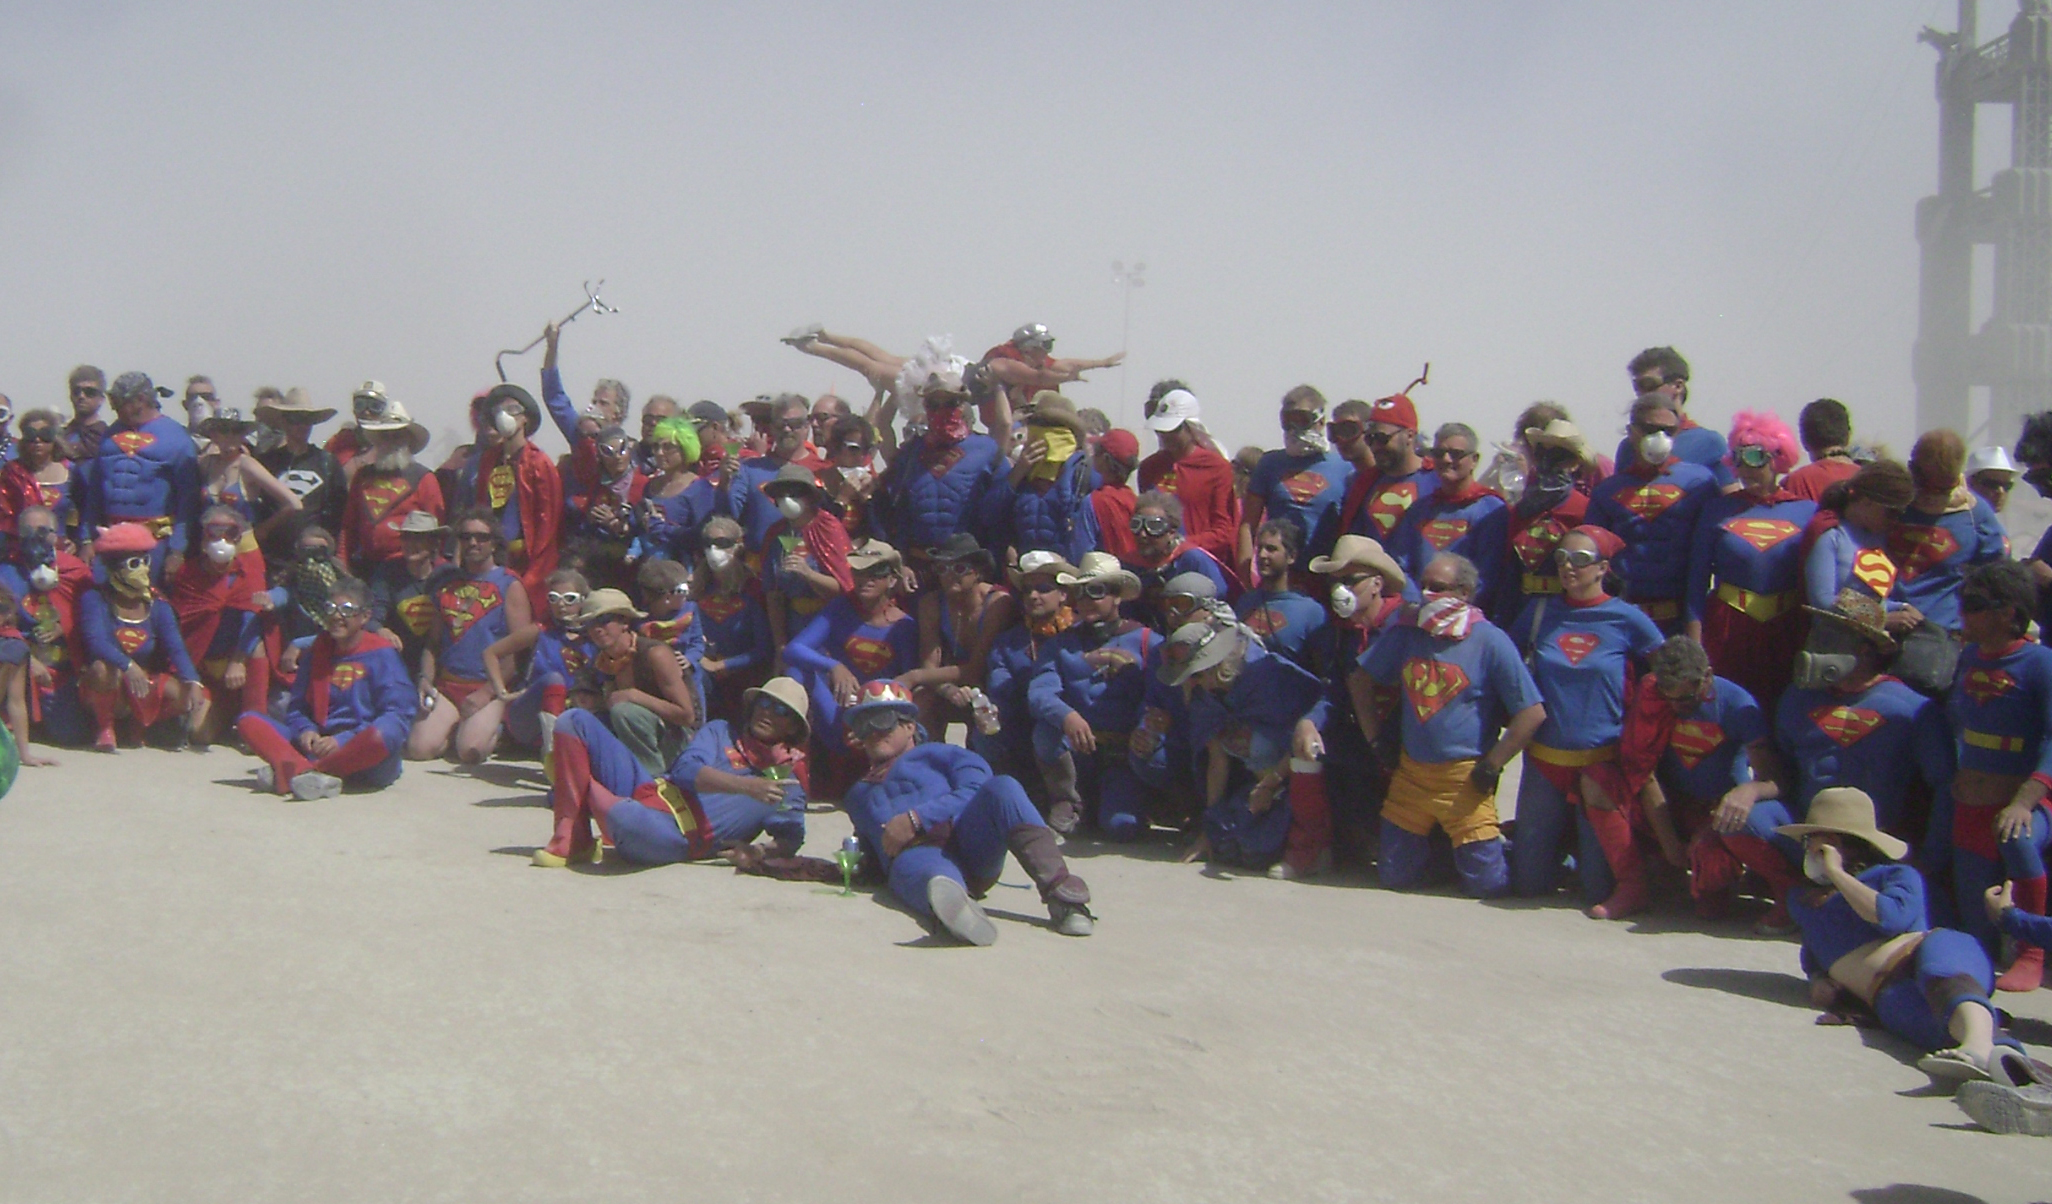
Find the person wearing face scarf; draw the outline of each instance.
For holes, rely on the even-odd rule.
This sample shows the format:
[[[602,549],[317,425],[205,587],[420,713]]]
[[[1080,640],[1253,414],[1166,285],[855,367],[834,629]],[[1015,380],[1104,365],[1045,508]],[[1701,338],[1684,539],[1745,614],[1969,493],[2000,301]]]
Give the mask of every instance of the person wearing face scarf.
[[[553,460],[530,440],[541,424],[540,408],[525,388],[503,383],[490,390],[473,409],[479,442],[472,502],[493,514],[506,554],[505,565],[519,577],[530,596],[540,596],[558,560],[564,510],[562,482]]]
[[[175,570],[182,561],[200,509],[201,492],[196,449],[185,428],[161,412],[158,389],[146,374],[132,371],[118,378],[107,394],[115,406],[119,421],[110,428],[85,476],[80,505],[80,540],[89,547],[102,527],[124,523],[141,523],[156,540],[153,556],[153,579],[161,581],[166,570]]]
[[[1409,575],[1419,578],[1432,559],[1449,552],[1462,556],[1477,567],[1480,579],[1472,602],[1487,614],[1507,618],[1501,602],[1502,570],[1508,547],[1509,508],[1500,493],[1474,480],[1479,461],[1478,438],[1473,429],[1462,423],[1447,423],[1438,428],[1430,455],[1437,480],[1436,488],[1407,508],[1389,540],[1388,550]]]
[[[574,478],[568,503],[572,521],[571,535],[586,547],[585,569],[602,587],[625,587],[632,575],[633,564],[644,551],[638,518],[648,479],[633,466],[634,444],[622,428],[611,426],[600,429],[593,441],[595,465],[591,474],[581,480]]]
[[[2037,590],[2026,568],[2003,560],[1971,569],[1961,590],[1963,635],[1968,643],[1944,707],[1956,740],[1957,769],[1950,787],[1950,806],[1933,809],[1934,826],[1950,810],[1951,871],[1959,920],[1993,955],[1997,950],[1997,934],[1979,902],[1988,890],[2008,880],[2016,908],[2033,916],[2047,914],[2047,856],[2052,853],[2052,781],[2052,649],[2024,638],[2037,604]],[[1995,984],[1998,991],[2036,991],[2043,979],[2045,951],[2041,943],[2021,942],[2013,964]]]
[[[1027,687],[1027,709],[1033,720],[1032,750],[1049,798],[1048,825],[1063,836],[1075,832],[1086,820],[1110,840],[1129,841],[1144,836],[1149,827],[1149,800],[1127,757],[1129,737],[1139,723],[1146,683],[1143,668],[1158,636],[1147,627],[1119,616],[1120,603],[1138,594],[1140,581],[1108,553],[1090,552],[1073,571],[1058,574],[1055,581],[1067,589],[1075,621],[1048,644]]]
[[[241,514],[229,506],[212,506],[202,515],[200,554],[191,558],[167,583],[166,594],[176,614],[186,648],[194,653],[208,696],[207,723],[195,725],[191,738],[202,748],[217,739],[218,729],[244,711],[264,712],[268,704],[270,676],[262,616],[272,609],[273,597],[268,593],[262,552],[243,547],[250,528]]]
[[[1904,836],[1940,835],[1940,826],[1924,823],[1924,799],[1946,788],[1954,773],[1953,739],[1940,706],[1881,671],[1900,646],[1885,627],[1882,602],[1868,591],[1848,586],[1828,609],[1809,608],[1810,627],[1792,682],[1773,711],[1774,762],[1753,765],[1753,780],[1734,785],[1720,800],[1711,822],[1727,850],[1773,886],[1780,900],[1802,865],[1802,851],[1795,841],[1776,834],[1779,827],[1802,820],[1819,792],[1835,787],[1854,787],[1869,796],[1883,827]],[[1950,851],[1933,848],[1919,859],[1928,870],[1949,869]],[[1769,927],[1780,918],[1770,913]]]
[[[925,414],[925,435],[902,446],[877,487],[877,522],[896,546],[921,550],[937,546],[959,531],[967,530],[987,545],[991,542],[975,529],[975,519],[982,514],[983,499],[1005,468],[998,443],[989,436],[969,432],[969,393],[962,379],[962,367],[949,361],[928,365],[924,355],[907,366],[901,381],[901,395],[916,397]],[[924,374],[912,379],[923,364]]]
[[[697,612],[705,644],[699,666],[708,698],[708,715],[735,715],[742,691],[768,679],[774,656],[766,605],[762,599],[760,578],[747,571],[741,552],[742,530],[737,520],[722,515],[707,520],[697,539],[702,548],[696,556],[690,595]]]
[[[1363,535],[1384,543],[1391,539],[1399,521],[1412,505],[1438,488],[1436,471],[1418,454],[1419,422],[1413,401],[1402,393],[1378,399],[1368,407],[1364,436],[1373,471],[1357,470],[1341,503],[1339,524],[1344,533]]]
[[[817,474],[821,487],[852,537],[867,538],[872,534],[871,498],[876,486],[876,477],[873,467],[877,452],[877,433],[866,418],[850,415],[834,419],[825,436],[825,443],[821,450],[826,465]]]
[[[919,667],[918,622],[897,604],[896,592],[903,570],[902,558],[891,545],[872,540],[850,550],[848,557],[854,588],[832,600],[783,648],[792,676],[807,683],[813,702],[812,719],[825,746],[831,753],[836,785],[859,768],[854,753],[845,747],[839,722],[842,710],[853,704],[864,683],[886,678],[897,679]]]
[[[1921,614],[1926,624],[1948,634],[1960,629],[1959,587],[1969,567],[2007,558],[2007,538],[2000,521],[1988,503],[1967,489],[1961,476],[1967,452],[1959,435],[1949,430],[1926,431],[1915,443],[1907,466],[1916,485],[1916,496],[1897,522],[1888,547],[1899,569],[1893,597]],[[1905,640],[1906,647],[1921,638],[1914,630]]]
[[[1671,637],[1648,657],[1648,670],[1632,694],[1622,730],[1618,760],[1589,769],[1609,798],[1642,797],[1646,824],[1669,864],[1690,871],[1690,886],[1699,917],[1720,918],[1730,907],[1732,892],[1745,869],[1755,868],[1773,889],[1774,906],[1754,928],[1761,935],[1782,935],[1791,929],[1785,908],[1788,871],[1778,854],[1743,828],[1753,795],[1749,785],[1753,777],[1778,778],[1785,772],[1773,747],[1767,714],[1742,686],[1716,675],[1700,644],[1688,636]]]
[[[118,523],[101,530],[95,550],[105,574],[105,582],[81,599],[78,618],[87,662],[81,680],[81,693],[95,720],[94,748],[105,753],[117,750],[116,721],[125,718],[133,722],[137,742],[162,719],[181,715],[196,724],[205,720],[206,694],[180,632],[175,611],[151,586],[151,554],[159,541],[140,523]]]
[[[1401,690],[1398,712],[1401,747],[1382,807],[1379,872],[1383,886],[1408,890],[1426,881],[1433,830],[1442,829],[1452,843],[1454,867],[1465,891],[1476,898],[1504,895],[1511,887],[1494,800],[1501,771],[1531,740],[1551,711],[1509,637],[1481,615],[1472,602],[1479,578],[1476,566],[1457,553],[1440,553],[1427,564],[1419,579],[1423,600],[1413,615],[1367,649],[1350,679],[1355,719],[1366,748],[1383,758],[1383,719],[1370,693],[1377,685]]]
[[[1624,583],[1624,599],[1637,606],[1668,635],[1681,630],[1691,545],[1696,521],[1706,503],[1720,492],[1717,476],[1710,469],[1682,460],[1674,454],[1674,439],[1682,421],[1676,404],[1657,392],[1640,398],[1631,409],[1631,430],[1636,459],[1596,486],[1588,510],[1588,522],[1615,533],[1625,543],[1615,565]]]
[[[1095,511],[1090,504],[1091,471],[1083,426],[1072,401],[1058,393],[1044,391],[1033,396],[1031,408],[1023,415],[1025,438],[1018,456],[1007,474],[995,477],[984,495],[980,526],[989,534],[994,548],[1008,548],[1017,554],[1035,550],[1054,550],[1073,562],[1099,545]]]
[[[335,797],[345,788],[377,791],[397,781],[404,770],[402,752],[418,706],[417,694],[396,647],[382,633],[366,630],[370,615],[369,588],[354,578],[341,578],[331,587],[324,630],[310,643],[282,722],[259,711],[245,711],[236,727],[254,754],[266,762],[255,770],[257,789],[303,800]]]
[[[1787,685],[1807,628],[1802,607],[1802,535],[1816,515],[1817,506],[1788,492],[1779,482],[1796,460],[1796,441],[1786,425],[1770,413],[1740,412],[1728,439],[1740,491],[1714,497],[1704,507],[1691,544],[1687,590],[1683,596],[1686,633],[1702,644],[1718,674],[1740,684],[1770,713]]]
[[[811,470],[797,464],[788,464],[762,490],[776,505],[780,518],[766,531],[763,545],[762,588],[767,602],[773,643],[780,647],[787,643],[791,632],[809,622],[832,599],[852,591],[854,583],[848,562],[849,538],[841,521],[823,505],[824,496]]]
[[[56,516],[48,507],[28,506],[17,515],[17,534],[4,550],[7,559],[0,560],[0,582],[14,593],[17,603],[17,625],[28,647],[27,701],[32,729],[53,745],[83,744],[90,730],[78,687],[78,666],[85,660],[77,623],[78,602],[93,585],[91,568],[61,544]]]
[[[1294,520],[1305,535],[1293,568],[1304,572],[1311,558],[1328,553],[1339,533],[1340,508],[1354,472],[1353,466],[1333,452],[1325,427],[1326,399],[1314,387],[1300,384],[1283,396],[1280,419],[1285,448],[1263,454],[1250,478],[1239,527],[1236,563],[1243,581],[1253,583],[1259,574],[1255,559],[1256,533],[1266,517]]]
[[[1518,896],[1548,895],[1556,889],[1564,856],[1573,841],[1583,898],[1593,919],[1615,919],[1642,909],[1646,901],[1644,870],[1631,830],[1639,798],[1610,796],[1589,770],[1617,759],[1634,659],[1642,659],[1664,641],[1660,631],[1641,609],[1610,595],[1604,587],[1611,564],[1626,550],[1621,538],[1602,527],[1583,525],[1563,536],[1555,553],[1563,594],[1533,597],[1508,629],[1524,653],[1545,704],[1545,721],[1527,748],[1516,808],[1517,832],[1510,853],[1511,887]]]
[[[1850,1023],[1853,1008],[1871,1012],[1889,1032],[1925,1053],[1917,1065],[1937,1083],[1947,1085],[1996,1077],[2006,1084],[2031,1083],[2037,1075],[2015,1040],[2002,1031],[2000,1017],[1989,998],[1994,974],[1984,951],[1967,933],[1928,926],[1924,883],[1916,868],[1903,862],[1908,846],[1876,825],[1873,801],[1856,788],[1836,788],[1819,793],[1807,821],[1778,828],[1780,838],[1801,843],[1806,884],[1792,892],[1790,913],[1801,934],[1801,966],[1809,980],[1811,1005],[1827,1012],[1819,1023]]]
[[[1559,596],[1561,588],[1553,554],[1563,534],[1586,521],[1591,476],[1598,470],[1583,435],[1559,407],[1543,402],[1531,406],[1519,417],[1517,441],[1526,462],[1526,482],[1508,516],[1508,554],[1502,570],[1500,614],[1513,617],[1535,596]]]
[[[16,457],[0,465],[0,537],[12,536],[16,532],[20,513],[29,506],[45,506],[59,517],[61,528],[70,512],[73,477],[70,465],[58,457],[58,417],[50,410],[31,410],[20,416]]]

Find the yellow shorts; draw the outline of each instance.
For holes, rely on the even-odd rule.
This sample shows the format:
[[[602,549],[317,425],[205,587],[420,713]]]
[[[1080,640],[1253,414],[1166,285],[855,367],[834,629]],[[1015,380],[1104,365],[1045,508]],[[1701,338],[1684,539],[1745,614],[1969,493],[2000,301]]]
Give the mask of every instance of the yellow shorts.
[[[1411,835],[1428,836],[1435,825],[1445,829],[1455,847],[1501,836],[1493,797],[1477,792],[1467,779],[1477,761],[1467,760],[1439,763],[1417,763],[1406,755],[1401,758],[1383,803],[1382,817]]]

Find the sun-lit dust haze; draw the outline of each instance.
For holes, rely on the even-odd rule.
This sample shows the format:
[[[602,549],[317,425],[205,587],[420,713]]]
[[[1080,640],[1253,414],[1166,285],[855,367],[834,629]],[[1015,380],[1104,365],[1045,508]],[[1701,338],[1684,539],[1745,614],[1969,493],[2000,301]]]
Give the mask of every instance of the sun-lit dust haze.
[[[1135,428],[1148,384],[1170,374],[1191,382],[1223,442],[1274,445],[1280,394],[1307,381],[1335,400],[1389,394],[1433,363],[1417,401],[1426,428],[1457,417],[1503,439],[1518,408],[1537,397],[1563,400],[1607,450],[1630,397],[1623,362],[1645,345],[1672,342],[1695,363],[1695,416],[1720,428],[1744,407],[1794,413],[1819,395],[1849,402],[1864,440],[1908,447],[1917,282],[1913,206],[1935,183],[1934,55],[1916,33],[1954,20],[1951,0],[1263,4],[161,4],[7,4],[0,53],[0,387],[21,407],[58,405],[73,364],[144,370],[174,387],[202,371],[237,405],[258,385],[303,386],[328,406],[375,377],[449,442],[500,348],[523,346],[599,277],[620,315],[581,319],[565,333],[562,362],[573,396],[611,375],[635,391],[726,402],[783,389],[869,396],[857,376],[779,345],[778,336],[811,321],[908,353],[936,333],[973,358],[1028,320],[1050,325],[1063,355],[1105,356],[1127,341],[1129,361],[1067,391]],[[2002,32],[2014,3],[1984,3],[1982,37]],[[1146,262],[1144,288],[1115,284],[1112,263]],[[533,387],[540,352],[507,362],[512,378]],[[2004,164],[2006,131],[1991,131],[1981,171]]]

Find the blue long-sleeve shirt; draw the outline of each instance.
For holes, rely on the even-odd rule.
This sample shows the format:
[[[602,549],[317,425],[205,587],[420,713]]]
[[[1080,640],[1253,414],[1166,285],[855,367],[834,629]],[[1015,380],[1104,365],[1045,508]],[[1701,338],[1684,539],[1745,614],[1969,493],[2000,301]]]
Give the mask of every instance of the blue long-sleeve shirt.
[[[1764,504],[1744,493],[1715,496],[1703,507],[1691,544],[1687,589],[1683,597],[1685,618],[1701,622],[1708,607],[1713,584],[1733,586],[1760,595],[1778,595],[1797,589],[1803,580],[1802,533],[1818,509],[1813,502],[1793,498]]]
[[[888,869],[882,834],[885,824],[902,813],[913,812],[926,830],[954,822],[969,802],[993,776],[990,764],[975,752],[944,743],[926,743],[913,747],[894,761],[879,781],[860,780],[849,788],[843,800],[859,840]]]
[[[1093,639],[1082,625],[1072,627],[1051,640],[1026,690],[1028,709],[1035,720],[1058,726],[1072,713],[1081,713],[1094,729],[1106,734],[1129,733],[1137,723],[1146,689],[1144,669],[1150,649],[1162,638],[1141,624],[1125,620],[1120,631],[1101,641]],[[1122,653],[1131,659],[1103,669],[1092,666],[1084,657],[1098,651]]]
[[[285,722],[288,735],[294,739],[308,732],[332,736],[369,727],[377,729],[388,750],[397,750],[404,744],[418,709],[418,691],[397,649],[381,636],[367,632],[353,651],[335,656],[329,669],[326,723],[316,722],[310,694],[314,682],[309,659],[317,649],[309,647],[294,682]],[[314,638],[317,645],[332,638],[324,633]]]
[[[183,553],[199,517],[202,492],[195,447],[183,425],[161,415],[137,427],[116,426],[108,430],[95,457],[81,506],[81,531],[85,538],[95,538],[102,527],[125,521],[171,520],[168,531],[159,532],[170,552]]]
[[[136,623],[117,618],[101,589],[88,591],[80,600],[78,618],[89,660],[106,662],[123,671],[132,663],[140,663],[149,672],[161,672],[168,666],[182,682],[200,680],[182,637],[173,608],[161,598],[153,600],[147,617]]]

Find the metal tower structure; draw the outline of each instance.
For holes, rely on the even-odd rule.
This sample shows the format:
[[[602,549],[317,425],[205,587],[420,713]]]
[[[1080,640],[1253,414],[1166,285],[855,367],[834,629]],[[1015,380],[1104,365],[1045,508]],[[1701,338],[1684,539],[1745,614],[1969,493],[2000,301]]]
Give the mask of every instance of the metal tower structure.
[[[1950,34],[1927,27],[1919,37],[1938,49],[1937,86],[1940,114],[1938,193],[1918,202],[1916,231],[1922,248],[1919,332],[1913,358],[1919,430],[1948,426],[1970,436],[1969,390],[1979,384],[1991,390],[1986,442],[2009,442],[2026,414],[2052,408],[2052,12],[2047,0],[2022,0],[2008,33],[1985,44],[1977,44],[1977,0],[1958,0],[1958,29]],[[2013,109],[2010,166],[1993,174],[1988,188],[1974,189],[1974,136],[1977,106],[2004,103]],[[1992,314],[1978,332],[1971,329],[1974,246],[1994,246]]]

